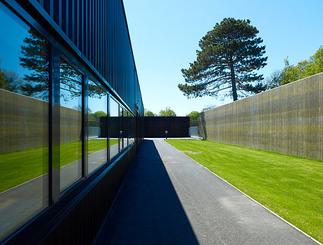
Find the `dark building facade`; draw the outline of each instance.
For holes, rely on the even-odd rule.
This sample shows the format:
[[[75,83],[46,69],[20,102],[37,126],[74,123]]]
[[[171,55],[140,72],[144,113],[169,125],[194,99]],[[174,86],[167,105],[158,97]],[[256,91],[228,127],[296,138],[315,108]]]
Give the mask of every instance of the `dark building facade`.
[[[190,117],[144,117],[144,137],[189,137]]]
[[[143,104],[125,14],[122,0],[0,0],[0,148],[0,243],[15,244],[87,244],[92,242],[112,202],[143,137]]]

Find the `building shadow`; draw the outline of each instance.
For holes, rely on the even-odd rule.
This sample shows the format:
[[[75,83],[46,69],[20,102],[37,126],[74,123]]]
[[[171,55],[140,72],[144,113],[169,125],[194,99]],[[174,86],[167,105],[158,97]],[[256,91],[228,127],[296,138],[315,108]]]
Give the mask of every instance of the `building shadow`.
[[[152,140],[144,140],[144,141],[124,181],[113,206],[108,215],[94,244],[194,244],[198,244],[196,237],[179,199],[166,170],[162,160]]]

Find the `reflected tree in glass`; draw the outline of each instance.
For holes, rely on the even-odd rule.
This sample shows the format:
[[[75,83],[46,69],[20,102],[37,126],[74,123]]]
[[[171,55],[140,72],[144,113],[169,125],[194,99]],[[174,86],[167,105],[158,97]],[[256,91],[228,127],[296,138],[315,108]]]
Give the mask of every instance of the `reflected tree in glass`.
[[[61,96],[60,105],[60,148],[60,188],[62,190],[76,181],[81,178],[82,174],[82,75],[73,67],[62,58],[61,57],[60,70],[60,98]]]
[[[99,167],[104,163],[108,161],[107,156],[108,158],[107,145],[108,145],[107,138],[107,130],[104,130],[107,125],[107,104],[108,96],[104,89],[102,88],[89,78],[88,86],[90,90],[90,87],[92,92],[88,99],[88,121],[87,125],[88,135],[87,143],[88,167],[89,174]],[[99,92],[96,95],[95,91]]]
[[[0,60],[0,89],[1,89],[13,92],[20,93],[20,87],[22,83],[22,80],[16,72],[12,71],[8,71],[2,68],[1,67],[1,58]]]
[[[47,43],[38,33],[35,29],[31,28],[28,32],[29,35],[23,40],[24,43],[21,47],[21,55],[19,58],[21,66],[30,71],[29,73],[24,75],[24,79],[20,80],[14,79],[10,84],[12,91],[19,91],[23,94],[37,98],[48,99],[48,94],[49,82],[47,69],[48,67],[48,60],[46,54],[41,51],[46,47]],[[74,76],[75,70],[74,68],[66,63],[61,63],[60,70],[60,77],[61,89],[66,89],[69,93],[62,94],[63,99],[67,96],[79,96],[80,92],[75,89],[76,84],[80,81]],[[89,90],[88,92],[90,97],[94,97],[104,95],[103,91],[94,86],[89,86]],[[9,74],[11,78],[15,78],[14,74]]]
[[[0,52],[0,146],[0,240],[25,223],[48,205],[48,90],[48,86],[40,86],[34,94],[41,95],[36,99],[31,97],[31,93],[27,92],[27,88],[35,85],[31,84],[48,84],[48,42],[41,35],[21,21],[11,17],[8,10],[4,11],[0,2],[0,33],[5,34],[0,36],[1,47]],[[30,54],[23,48],[33,32],[33,39],[37,40],[37,51],[34,55],[34,64],[29,63],[27,67],[19,57]],[[41,71],[34,65],[41,60],[43,62]],[[30,69],[33,65],[35,69]]]
[[[21,66],[29,70],[31,73],[24,75],[24,81],[21,85],[21,90],[23,94],[30,96],[38,97],[43,99],[48,98],[49,82],[48,64],[48,60],[46,54],[42,51],[47,44],[45,40],[38,35],[36,30],[32,28],[28,31],[30,35],[24,39],[24,45],[21,46],[21,57],[19,57]]]

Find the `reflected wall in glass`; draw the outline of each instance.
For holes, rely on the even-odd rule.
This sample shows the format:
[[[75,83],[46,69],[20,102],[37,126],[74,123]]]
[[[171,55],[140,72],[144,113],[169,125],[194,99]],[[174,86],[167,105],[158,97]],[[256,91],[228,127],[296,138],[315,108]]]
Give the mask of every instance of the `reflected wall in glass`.
[[[115,100],[110,97],[109,104],[109,115],[110,113],[109,121],[108,125],[109,125],[110,151],[110,157],[111,159],[120,152],[120,131],[121,127],[120,125],[119,110],[119,105]]]
[[[129,120],[129,143],[130,145],[134,144],[134,136],[135,132],[134,127],[135,129],[135,120],[134,116],[130,113]]]
[[[88,159],[88,172],[90,173],[108,161],[107,157],[108,157],[107,147],[108,145],[107,139],[108,135],[108,131],[107,127],[108,123],[107,118],[108,120],[107,103],[108,97],[107,92],[93,81],[89,78],[88,87],[88,116],[87,114],[88,121],[87,125],[88,125],[87,151]]]
[[[127,111],[129,110],[123,109],[123,128],[124,144],[124,148],[126,148],[129,144],[129,117],[130,113]]]
[[[122,132],[123,130],[124,143],[124,147],[126,147],[134,143],[134,124],[135,122],[134,117],[131,113],[131,112],[126,109],[123,109],[123,119],[122,117],[123,123],[122,122],[123,128]]]
[[[62,58],[61,57],[60,66],[60,190],[64,189],[82,177],[82,75],[73,67]]]
[[[132,142],[132,128],[135,124],[131,120],[131,113],[121,107],[117,100],[109,97],[105,89],[92,80],[88,81],[87,99],[88,104],[86,136],[87,144],[84,144],[82,118],[82,89],[83,75],[62,57],[60,61],[59,79],[60,97],[59,117],[53,112],[52,122],[48,122],[49,114],[49,91],[50,85],[49,76],[48,41],[41,36],[37,31],[22,21],[0,2],[0,22],[5,24],[0,26],[0,58],[0,202],[0,241],[6,237],[30,220],[49,205],[48,191],[49,187],[48,177],[49,155],[48,145],[49,141],[49,123],[59,120],[60,132],[53,130],[55,135],[61,139],[57,152],[53,152],[53,159],[59,155],[60,179],[59,184],[53,180],[53,185],[62,191],[74,183],[82,177],[82,144],[87,145],[86,152],[88,172],[90,173],[115,156]],[[57,47],[53,46],[58,55],[63,55]],[[108,159],[108,149],[110,153],[110,159]],[[59,74],[52,74],[55,78]]]
[[[1,121],[0,134],[0,241],[43,209],[48,206],[48,96],[49,92],[48,87],[49,83],[48,76],[48,43],[37,31],[20,21],[0,2],[0,34],[0,79],[0,117]]]

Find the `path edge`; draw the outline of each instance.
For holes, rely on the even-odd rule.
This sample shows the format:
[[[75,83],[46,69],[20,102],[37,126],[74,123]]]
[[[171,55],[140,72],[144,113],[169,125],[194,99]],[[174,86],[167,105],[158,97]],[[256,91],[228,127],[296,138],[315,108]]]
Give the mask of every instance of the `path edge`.
[[[239,192],[254,202],[259,205],[263,208],[268,211],[275,216],[295,229],[319,245],[323,245],[323,244],[318,241],[314,238],[309,235],[299,228],[292,224],[288,221],[283,218],[271,210],[242,191],[215,173],[210,170],[206,167],[202,165],[198,162],[193,159],[189,156],[184,153],[172,145],[167,142],[163,139],[164,142],[168,144],[176,150],[181,153],[185,156],[189,158],[194,162],[200,166],[205,169],[209,172],[214,175],[221,180],[226,183]]]

